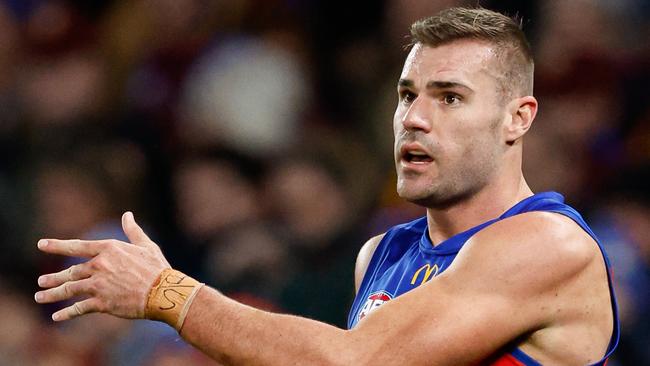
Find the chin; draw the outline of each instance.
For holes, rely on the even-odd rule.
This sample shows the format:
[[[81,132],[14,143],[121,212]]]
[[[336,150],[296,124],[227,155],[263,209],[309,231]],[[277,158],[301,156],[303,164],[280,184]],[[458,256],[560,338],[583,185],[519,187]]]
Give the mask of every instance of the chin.
[[[424,188],[402,186],[398,185],[397,192],[400,197],[410,202],[426,208],[439,209],[446,209],[463,201],[472,195],[470,192],[456,192],[452,190],[437,189],[431,186]]]
[[[422,205],[422,203],[429,201],[431,198],[436,196],[435,192],[431,192],[431,187],[415,187],[411,185],[403,184],[398,184],[397,190],[398,196],[410,202]]]

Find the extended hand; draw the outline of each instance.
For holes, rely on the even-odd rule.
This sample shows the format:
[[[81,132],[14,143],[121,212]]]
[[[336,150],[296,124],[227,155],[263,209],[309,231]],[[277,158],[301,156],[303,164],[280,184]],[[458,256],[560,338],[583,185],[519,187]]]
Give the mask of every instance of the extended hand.
[[[170,266],[159,248],[144,232],[135,221],[132,213],[128,212],[122,216],[122,227],[131,244],[115,240],[98,240],[94,241],[43,239],[39,241],[38,248],[44,252],[69,256],[90,258],[87,262],[72,266],[60,272],[41,276],[38,280],[39,286],[48,290],[36,292],[35,298],[38,303],[48,303],[66,300],[79,296],[86,298],[54,313],[51,318],[56,321],[67,320],[88,313],[99,312],[108,313],[125,318],[143,318],[149,289],[162,271]]]

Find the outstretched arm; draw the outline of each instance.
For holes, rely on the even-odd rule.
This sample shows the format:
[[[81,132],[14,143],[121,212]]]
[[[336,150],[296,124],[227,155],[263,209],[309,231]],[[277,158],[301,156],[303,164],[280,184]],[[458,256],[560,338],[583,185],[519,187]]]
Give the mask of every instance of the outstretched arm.
[[[553,297],[566,281],[576,277],[595,257],[575,231],[556,230],[567,225],[558,218],[543,214],[525,214],[494,225],[469,242],[449,269],[422,286],[388,302],[365,318],[352,330],[342,330],[320,322],[298,317],[269,313],[240,304],[207,287],[201,289],[191,305],[180,335],[212,357],[228,364],[275,365],[309,364],[320,365],[362,365],[376,363],[391,365],[456,365],[477,363],[520,335],[548,324],[551,320],[552,307],[545,310],[540,304],[552,304]],[[38,293],[37,302],[59,301],[80,295],[90,298],[54,314],[55,320],[64,320],[86,313],[99,311],[130,318],[143,317],[148,292],[160,272],[169,267],[157,246],[146,237],[129,213],[123,217],[124,229],[132,244],[113,241],[68,241],[50,240],[40,249],[52,253],[90,257],[88,262],[57,274],[42,276],[38,283],[49,289]],[[546,276],[538,276],[552,267],[553,271]],[[550,248],[556,241],[564,244]]]

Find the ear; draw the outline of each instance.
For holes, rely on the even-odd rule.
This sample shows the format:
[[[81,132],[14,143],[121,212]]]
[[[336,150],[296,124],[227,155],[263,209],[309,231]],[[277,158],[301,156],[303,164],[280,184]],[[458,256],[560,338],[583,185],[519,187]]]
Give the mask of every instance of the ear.
[[[536,115],[538,107],[538,101],[532,96],[526,96],[514,99],[509,103],[508,108],[510,115],[509,121],[504,126],[504,135],[507,143],[512,144],[521,137],[529,130]]]

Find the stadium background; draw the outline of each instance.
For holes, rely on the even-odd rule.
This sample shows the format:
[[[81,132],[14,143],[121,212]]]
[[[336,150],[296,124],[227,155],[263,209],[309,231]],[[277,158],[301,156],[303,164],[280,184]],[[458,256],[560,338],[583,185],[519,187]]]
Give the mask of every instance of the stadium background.
[[[132,322],[97,314],[55,326],[47,317],[57,306],[36,306],[32,299],[38,274],[59,270],[71,261],[37,253],[35,243],[41,237],[82,238],[122,237],[118,219],[123,210],[131,210],[176,267],[246,303],[276,311],[290,312],[342,325],[353,295],[353,263],[363,241],[396,223],[421,215],[422,209],[401,202],[394,193],[391,119],[396,100],[395,85],[403,60],[408,25],[416,19],[464,1],[385,0],[381,1],[250,0],[240,1],[192,0],[133,0],[114,1],[0,0],[0,311],[0,365],[199,365],[211,363],[186,345],[165,325],[144,321]],[[612,366],[650,364],[650,212],[649,202],[650,106],[647,88],[650,82],[650,3],[643,0],[512,1],[481,1],[484,7],[520,14],[536,54],[536,92],[542,108],[525,144],[525,172],[534,191],[557,190],[583,212],[609,249],[613,261],[621,307],[623,339]]]

